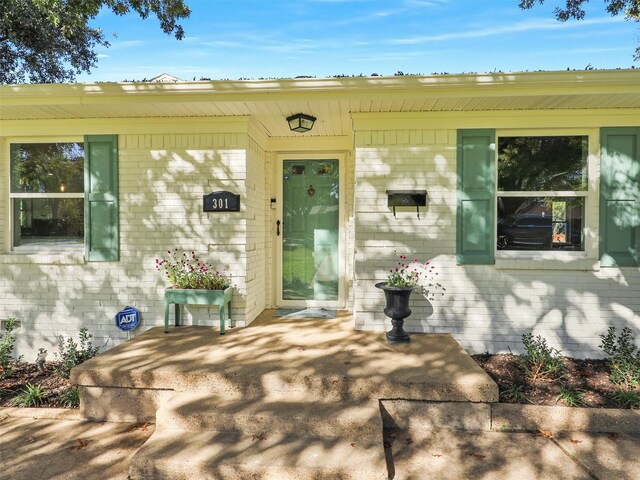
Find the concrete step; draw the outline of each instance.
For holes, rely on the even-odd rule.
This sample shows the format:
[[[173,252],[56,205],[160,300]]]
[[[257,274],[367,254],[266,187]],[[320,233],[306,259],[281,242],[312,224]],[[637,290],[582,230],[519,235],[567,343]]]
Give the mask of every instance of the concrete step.
[[[379,402],[384,428],[397,429],[407,431],[416,438],[424,438],[430,436],[434,431],[445,430],[486,431],[491,430],[492,414],[492,405],[484,403],[458,402],[439,402],[404,400],[393,399],[389,400],[384,399]]]
[[[385,431],[385,449],[390,478],[397,480],[466,480],[470,479],[487,480],[533,480],[548,479],[581,480],[593,478],[587,471],[569,457],[550,440],[541,435],[534,435],[527,433],[471,432],[445,430],[433,431],[430,436],[420,439],[416,438],[410,431]]]
[[[394,398],[441,401],[495,402],[498,398],[498,387],[449,334],[414,335],[410,344],[387,344],[382,333],[355,331],[350,323],[323,320],[318,322],[271,323],[228,332],[226,336],[214,335],[213,330],[202,327],[181,327],[172,329],[170,334],[164,334],[162,327],[153,328],[72,369],[72,382],[85,388],[118,389],[136,389],[142,391],[171,390],[181,392],[204,390],[222,394],[230,393],[255,398],[302,396],[324,399],[347,400]]]
[[[269,432],[259,435],[245,435],[234,433],[208,432],[187,432],[166,429],[162,431],[156,431],[131,460],[129,475],[133,480],[178,480],[187,479],[244,480],[248,479],[279,480],[388,480],[388,475],[382,442],[364,442],[356,436],[330,440],[286,436]]]
[[[207,392],[177,393],[156,412],[156,421],[158,430],[204,431],[243,433],[247,435],[257,435],[269,432],[284,435],[294,435],[327,439],[339,437],[350,437],[374,441],[380,440],[383,426],[379,400],[351,401],[340,401],[308,399],[271,400],[267,399],[249,399],[237,396],[223,395]]]

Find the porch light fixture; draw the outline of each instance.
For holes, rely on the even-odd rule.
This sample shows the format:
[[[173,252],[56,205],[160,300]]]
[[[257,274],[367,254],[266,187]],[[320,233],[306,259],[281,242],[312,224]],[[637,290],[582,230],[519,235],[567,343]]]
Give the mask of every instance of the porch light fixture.
[[[313,127],[316,120],[316,117],[302,113],[298,113],[289,117],[286,119],[289,125],[290,130],[300,133],[303,133],[311,130]]]

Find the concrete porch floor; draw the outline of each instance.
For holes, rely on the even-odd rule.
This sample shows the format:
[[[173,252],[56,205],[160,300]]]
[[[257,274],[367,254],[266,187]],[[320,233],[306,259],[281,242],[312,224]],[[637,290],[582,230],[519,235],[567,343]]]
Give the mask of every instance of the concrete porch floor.
[[[335,319],[285,319],[273,317],[273,310],[265,310],[249,327],[231,329],[223,336],[213,327],[172,326],[167,335],[160,326],[153,328],[75,368],[70,381],[82,387],[83,412],[88,419],[119,421],[140,421],[153,419],[156,410],[175,392],[203,391],[255,400],[274,400],[281,398],[350,400],[396,398],[419,400],[494,402],[498,399],[497,385],[483,372],[451,336],[446,334],[414,334],[410,344],[388,344],[382,332],[354,331],[352,314],[340,310]]]

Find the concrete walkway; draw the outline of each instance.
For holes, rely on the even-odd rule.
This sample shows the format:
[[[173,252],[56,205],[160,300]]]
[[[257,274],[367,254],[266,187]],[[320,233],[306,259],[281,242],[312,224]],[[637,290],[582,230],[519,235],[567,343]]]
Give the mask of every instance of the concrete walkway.
[[[496,480],[612,479],[636,480],[640,478],[640,435],[591,434],[580,432],[565,432],[551,436],[526,433],[472,432],[441,430],[423,438],[408,436],[406,432],[387,432],[385,447],[387,469],[392,479],[445,480],[491,479]],[[5,410],[0,411],[0,456],[0,479],[22,480],[75,479],[90,480],[127,479],[130,459],[155,430],[153,425],[145,427],[139,424],[107,423],[94,423],[76,420],[8,417]],[[343,446],[348,454],[351,445],[347,444]]]
[[[145,443],[155,430],[153,425],[114,423],[96,423],[79,420],[40,418],[32,418],[41,414],[34,409],[23,409],[22,415],[28,415],[32,411],[32,417],[8,416],[7,409],[0,409],[0,479],[7,480],[75,480],[110,479],[127,480],[130,460],[137,450]]]
[[[583,411],[568,416],[554,411],[502,411],[497,405],[497,386],[449,335],[416,335],[409,345],[388,345],[382,333],[353,331],[351,315],[341,312],[337,319],[274,319],[268,310],[249,328],[231,330],[223,337],[213,328],[184,326],[165,334],[156,327],[74,369],[71,380],[81,386],[83,404],[80,411],[0,409],[0,479],[194,479],[255,480],[560,479],[640,479],[638,420],[634,414],[594,419]],[[615,428],[618,434],[570,432],[585,425],[589,429]],[[509,433],[501,429],[542,429],[542,433]],[[86,417],[106,423],[88,423]]]
[[[449,431],[441,430],[421,439],[412,438],[405,432],[398,432],[391,446],[393,462],[390,472],[399,471],[403,475],[395,479],[456,480],[469,479],[516,480],[576,480],[581,479],[614,480],[640,480],[640,436],[622,434],[614,437],[607,434],[591,434],[580,432],[544,433],[518,433]]]

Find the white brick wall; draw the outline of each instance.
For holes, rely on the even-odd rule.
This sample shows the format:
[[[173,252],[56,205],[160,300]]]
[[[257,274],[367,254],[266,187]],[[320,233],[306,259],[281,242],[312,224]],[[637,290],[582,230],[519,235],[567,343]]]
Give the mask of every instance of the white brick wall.
[[[407,330],[450,333],[471,351],[519,351],[521,333],[541,334],[564,353],[585,356],[598,354],[599,335],[610,325],[629,325],[640,333],[640,272],[636,269],[598,269],[595,259],[562,263],[555,257],[498,260],[495,266],[455,266],[456,215],[456,130],[426,128],[422,130],[357,130],[354,155],[345,155],[345,193],[347,307],[353,306],[357,328],[372,330],[389,329],[389,319],[383,315],[383,293],[372,286],[383,279],[399,254],[433,260],[442,286],[430,300],[414,295]],[[113,326],[114,314],[128,304],[141,310],[144,322],[138,332],[163,322],[163,291],[167,283],[155,268],[154,259],[171,247],[195,251],[205,260],[228,269],[234,276],[234,315],[239,327],[247,324],[273,301],[272,236],[274,211],[270,209],[275,153],[267,152],[246,133],[215,134],[128,134],[119,136],[121,262],[113,263],[85,263],[82,254],[16,255],[0,250],[0,321],[14,315],[23,324],[18,334],[17,351],[32,361],[38,348],[45,347],[54,355],[56,335],[77,335],[79,328],[86,325],[99,343],[110,347],[127,338]],[[414,209],[398,209],[396,219],[387,205],[385,189],[427,189],[429,202],[418,220]],[[241,195],[241,213],[202,213],[202,195],[222,188]],[[185,323],[218,325],[218,307],[190,306],[185,308]],[[8,221],[8,179],[0,180],[0,238],[6,238]],[[0,168],[8,171],[7,147],[2,149]]]
[[[267,160],[267,156],[262,148],[250,138],[247,156],[246,204],[247,231],[246,252],[247,287],[246,314],[248,323],[259,315],[265,307],[268,292],[270,287],[266,275],[269,247],[268,232],[265,228],[269,214],[269,200],[267,180],[270,166]]]
[[[357,328],[368,330],[389,330],[391,321],[383,314],[384,294],[373,285],[383,279],[400,254],[425,260],[432,259],[438,273],[437,280],[442,286],[430,300],[414,294],[411,301],[412,314],[405,323],[407,331],[451,333],[464,347],[474,352],[521,351],[520,335],[530,332],[543,335],[552,345],[568,355],[587,356],[599,355],[599,336],[611,325],[632,327],[640,337],[640,273],[637,268],[598,269],[597,261],[591,259],[566,264],[553,259],[499,260],[495,266],[456,266],[455,255],[456,227],[456,130],[433,130],[409,131],[357,131],[355,142],[355,277],[354,308]],[[397,219],[387,206],[386,189],[427,189],[429,206],[421,210],[419,220],[414,209],[397,209]]]
[[[88,327],[97,344],[112,347],[127,337],[114,326],[114,315],[128,304],[138,308],[142,316],[142,325],[137,332],[163,323],[163,292],[168,283],[155,268],[155,259],[172,248],[195,252],[204,260],[228,269],[234,277],[233,313],[239,326],[243,326],[255,316],[264,303],[264,288],[247,297],[247,285],[263,285],[263,268],[255,262],[255,258],[264,256],[265,240],[261,229],[264,213],[264,172],[255,166],[261,162],[259,150],[249,149],[247,134],[193,134],[189,135],[119,135],[120,245],[120,262],[85,263],[82,254],[58,255],[17,255],[0,251],[0,320],[13,316],[21,321],[16,351],[30,361],[39,347],[48,348],[52,359],[57,335],[76,336],[82,326]],[[241,213],[206,213],[202,211],[202,195],[222,188],[241,195]],[[186,306],[185,324],[218,325],[218,306]],[[0,238],[6,236],[8,200],[5,180],[0,185]],[[1,157],[0,169],[8,171],[7,158]],[[252,173],[247,181],[248,163]]]

